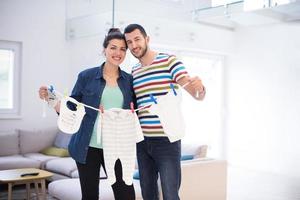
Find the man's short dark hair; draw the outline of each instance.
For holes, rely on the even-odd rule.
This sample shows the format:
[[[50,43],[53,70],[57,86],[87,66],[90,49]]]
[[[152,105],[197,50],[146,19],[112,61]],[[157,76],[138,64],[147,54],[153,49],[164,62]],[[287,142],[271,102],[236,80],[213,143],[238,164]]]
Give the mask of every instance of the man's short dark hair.
[[[147,37],[147,34],[145,30],[141,25],[137,24],[129,24],[124,30],[124,34],[133,32],[133,31],[137,29],[141,32],[144,37]]]

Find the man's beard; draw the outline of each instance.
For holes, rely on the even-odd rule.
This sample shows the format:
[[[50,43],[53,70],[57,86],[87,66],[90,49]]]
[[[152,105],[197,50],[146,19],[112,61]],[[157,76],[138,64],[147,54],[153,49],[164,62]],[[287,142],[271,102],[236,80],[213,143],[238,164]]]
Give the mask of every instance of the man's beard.
[[[144,57],[148,49],[148,47],[149,46],[145,45],[145,49],[142,49],[142,51],[141,55],[138,56],[133,54],[137,59],[139,59],[143,57],[143,55]]]

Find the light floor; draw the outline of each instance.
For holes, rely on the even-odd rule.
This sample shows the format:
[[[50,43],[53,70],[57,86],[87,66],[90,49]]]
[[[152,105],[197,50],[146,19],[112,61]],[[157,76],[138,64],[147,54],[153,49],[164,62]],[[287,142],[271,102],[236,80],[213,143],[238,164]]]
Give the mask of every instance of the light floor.
[[[269,173],[250,170],[229,166],[228,171],[227,200],[300,200],[300,176],[298,175],[294,177],[289,177],[282,175],[278,175]]]
[[[300,200],[300,177],[290,177],[263,172],[259,172],[235,167],[229,166],[228,171],[227,200]],[[20,190],[19,191],[18,186],[14,192],[14,199],[17,200],[24,199],[25,194],[26,194],[24,189]],[[7,189],[0,189],[0,200],[4,200],[7,199]],[[53,200],[55,199],[49,196],[48,195],[47,200]],[[37,199],[33,195],[32,200]]]
[[[25,189],[24,185],[17,185],[13,187],[13,195],[12,199],[15,200],[22,200],[26,199],[26,187]],[[8,198],[7,190],[7,186],[1,185],[0,186],[0,200],[7,200]],[[31,195],[30,200],[36,200],[38,199],[34,192],[34,190],[32,187],[31,192],[32,192]],[[46,200],[56,200],[56,199],[47,194],[47,196]]]

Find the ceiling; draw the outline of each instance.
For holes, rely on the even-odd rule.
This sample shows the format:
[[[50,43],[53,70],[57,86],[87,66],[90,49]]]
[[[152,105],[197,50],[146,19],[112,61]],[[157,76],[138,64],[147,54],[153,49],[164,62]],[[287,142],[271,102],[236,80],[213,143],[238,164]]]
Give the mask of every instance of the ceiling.
[[[182,24],[192,26],[199,24],[225,30],[233,31],[239,28],[254,26],[259,26],[280,23],[300,23],[300,0],[226,0],[226,2],[232,2],[224,5],[214,5],[211,0],[129,0],[125,1],[121,0],[112,0],[108,2],[107,0],[66,0],[67,37],[71,39],[74,38],[96,35],[107,31],[110,27],[114,26],[122,28],[126,24],[133,22],[147,24],[148,28],[153,28],[154,34],[161,32],[164,27],[171,22],[173,26],[180,27]],[[244,7],[247,2],[259,2],[257,1],[269,2],[269,5],[249,11],[244,11]],[[271,5],[270,1],[290,1],[290,3],[281,5]],[[104,31],[103,27],[107,28]]]
[[[261,25],[280,23],[293,22],[300,22],[300,0],[293,0],[290,3],[281,5],[271,5],[264,8],[259,8],[254,10],[248,11],[244,11],[245,1],[237,1],[233,3],[225,5],[213,7],[212,6],[199,8],[190,11],[193,13],[193,21],[202,24],[209,26],[226,29],[233,30],[240,27],[256,26]]]

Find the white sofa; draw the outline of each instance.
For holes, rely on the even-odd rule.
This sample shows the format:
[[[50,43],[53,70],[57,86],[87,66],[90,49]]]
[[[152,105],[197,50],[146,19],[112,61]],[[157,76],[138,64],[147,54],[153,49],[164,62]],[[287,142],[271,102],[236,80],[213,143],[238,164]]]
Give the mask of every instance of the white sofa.
[[[45,148],[53,145],[58,133],[58,128],[49,128],[42,130],[28,130],[0,131],[0,170],[32,167],[44,169],[55,174],[49,181],[51,181],[48,187],[48,193],[58,199],[65,200],[75,200],[81,198],[81,194],[77,168],[73,159],[69,157],[61,157],[45,155],[39,152]],[[210,159],[206,158],[207,145],[196,145],[192,146],[182,144],[182,151],[183,155],[193,155],[194,159],[182,161],[182,180],[180,194],[182,200],[197,200],[201,199],[208,200],[226,200],[226,162],[224,161]],[[111,188],[106,179],[100,179],[100,194],[101,200],[113,200],[113,193]],[[137,200],[142,199],[138,180],[134,180],[134,182]],[[102,170],[99,176],[104,177],[105,175]]]
[[[226,161],[222,160],[206,159],[199,158],[197,159],[182,161],[182,180],[180,190],[180,196],[181,200],[226,200],[226,192],[227,170],[227,166]],[[48,187],[48,192],[53,196],[58,199],[63,200],[81,200],[81,193],[80,188],[79,179],[75,178],[76,179],[67,179],[55,181],[50,183]],[[100,193],[99,195],[101,200],[113,200],[113,193],[111,187],[108,183],[106,179],[100,180],[99,189]],[[140,188],[138,180],[134,180],[135,191],[137,200],[142,200]],[[160,191],[160,199],[163,199]]]
[[[40,130],[24,130],[2,131],[0,133],[0,170],[12,169],[25,168],[37,168],[44,169],[53,173],[54,174],[50,181],[55,180],[66,178],[77,178],[78,174],[76,165],[73,159],[69,157],[65,157],[51,156],[40,153],[40,151],[46,148],[54,145],[54,142],[58,132],[58,129],[53,127]]]

